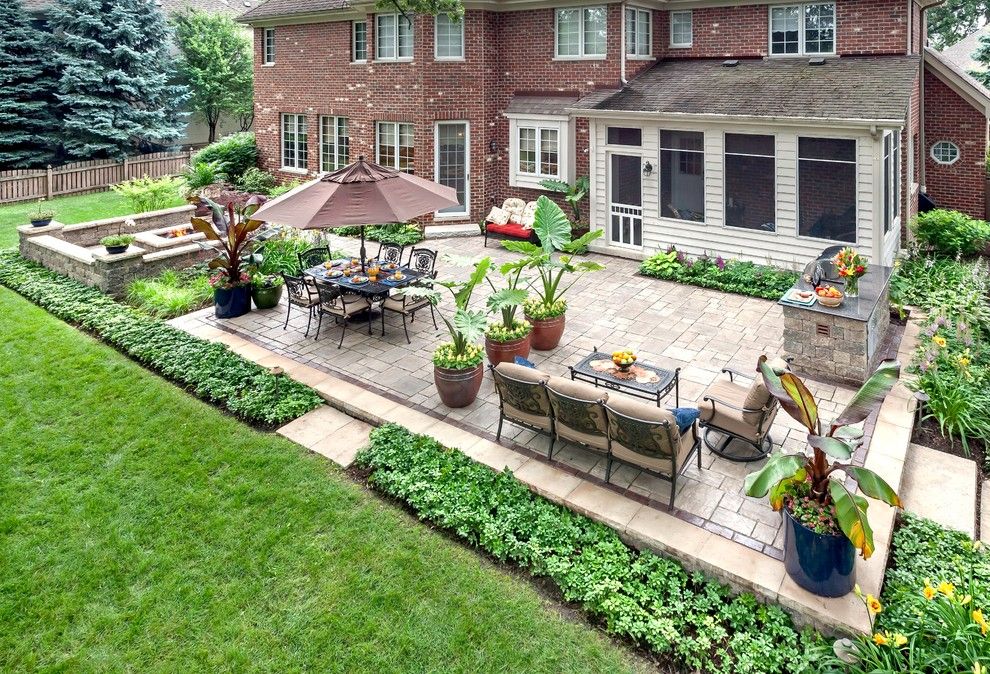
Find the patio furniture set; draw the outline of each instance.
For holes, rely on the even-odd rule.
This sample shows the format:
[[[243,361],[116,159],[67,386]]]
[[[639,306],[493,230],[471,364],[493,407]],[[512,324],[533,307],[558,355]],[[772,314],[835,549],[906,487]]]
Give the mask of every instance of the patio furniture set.
[[[671,483],[670,508],[674,505],[677,480],[694,455],[701,470],[701,441],[712,451],[733,461],[756,461],[768,455],[773,443],[768,432],[779,406],[756,373],[749,376],[732,369],[723,369],[729,379],[716,381],[706,393],[697,414],[686,414],[684,409],[667,410],[660,405],[672,389],[677,403],[679,372],[642,365],[645,374],[631,379],[602,365],[602,353],[596,350],[570,369],[571,379],[551,375],[528,365],[507,362],[490,367],[499,399],[499,420],[496,437],[500,441],[505,420],[549,437],[547,459],[551,459],[558,440],[574,443],[607,457],[605,481],[610,482],[615,462],[633,467]],[[708,435],[722,434],[723,440],[715,445]],[[740,377],[751,380],[747,386],[739,381]],[[602,386],[617,392],[618,396],[603,390]],[[634,398],[655,401],[655,405]]]
[[[418,310],[429,308],[435,329],[437,325],[432,303],[426,297],[416,297],[403,293],[401,289],[422,283],[423,279],[436,277],[436,251],[424,248],[412,248],[407,260],[402,263],[404,246],[382,243],[376,258],[371,260],[331,259],[329,247],[312,248],[299,254],[301,274],[297,276],[282,274],[288,293],[288,306],[283,330],[287,328],[292,306],[309,311],[305,335],[307,336],[314,316],[319,322],[313,339],[318,339],[324,316],[333,317],[335,324],[343,324],[338,348],[341,348],[349,321],[360,315],[366,315],[368,322],[368,335],[372,334],[372,312],[377,308],[380,312],[382,336],[385,336],[385,313],[391,312],[401,316],[407,343],[411,343],[407,321],[412,323]]]

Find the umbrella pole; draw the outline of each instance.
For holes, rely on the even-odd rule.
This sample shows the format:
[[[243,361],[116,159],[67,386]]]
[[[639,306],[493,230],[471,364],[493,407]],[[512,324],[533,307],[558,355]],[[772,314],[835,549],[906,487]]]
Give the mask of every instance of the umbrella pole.
[[[361,225],[360,230],[360,253],[362,273],[366,273],[366,268],[365,264],[366,260],[365,235],[365,227]]]

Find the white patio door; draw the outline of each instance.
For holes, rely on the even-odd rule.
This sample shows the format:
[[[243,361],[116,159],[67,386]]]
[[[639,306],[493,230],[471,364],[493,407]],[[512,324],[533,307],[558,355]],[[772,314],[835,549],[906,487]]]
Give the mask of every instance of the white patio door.
[[[469,171],[470,161],[469,138],[469,126],[467,122],[458,121],[450,122],[436,122],[435,135],[435,179],[437,183],[454,188],[459,202],[457,206],[448,207],[437,212],[438,216],[452,217],[465,216],[470,212],[470,178]]]
[[[609,214],[610,218],[609,233],[609,242],[613,245],[638,248],[642,248],[642,190],[641,157],[637,155],[609,154]]]

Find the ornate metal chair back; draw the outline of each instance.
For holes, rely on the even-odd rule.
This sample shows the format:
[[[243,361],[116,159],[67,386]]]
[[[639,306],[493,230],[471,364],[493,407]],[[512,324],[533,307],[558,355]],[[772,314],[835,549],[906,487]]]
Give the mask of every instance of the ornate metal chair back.
[[[309,306],[318,295],[317,290],[314,286],[311,278],[300,276],[295,276],[283,273],[282,277],[288,293],[288,298],[290,303],[298,306]]]
[[[380,263],[388,263],[401,264],[402,253],[404,247],[397,244],[384,243],[380,246],[377,258]]]
[[[298,254],[298,258],[301,272],[320,264],[330,259],[330,252],[328,246],[311,248]]]
[[[431,277],[435,277],[435,269],[437,252],[426,248],[413,248],[410,254],[409,267],[414,271]]]

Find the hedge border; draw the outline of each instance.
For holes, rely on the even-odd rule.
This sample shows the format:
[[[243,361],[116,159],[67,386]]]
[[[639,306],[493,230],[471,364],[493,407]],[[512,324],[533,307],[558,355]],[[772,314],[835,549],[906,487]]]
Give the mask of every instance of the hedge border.
[[[14,249],[0,250],[0,283],[63,320],[88,331],[143,365],[178,384],[201,399],[219,406],[245,421],[268,427],[282,425],[321,405],[324,401],[314,390],[287,377],[274,375],[267,369],[243,358],[224,345],[205,341],[131,307],[121,304],[99,291],[23,258]]]

